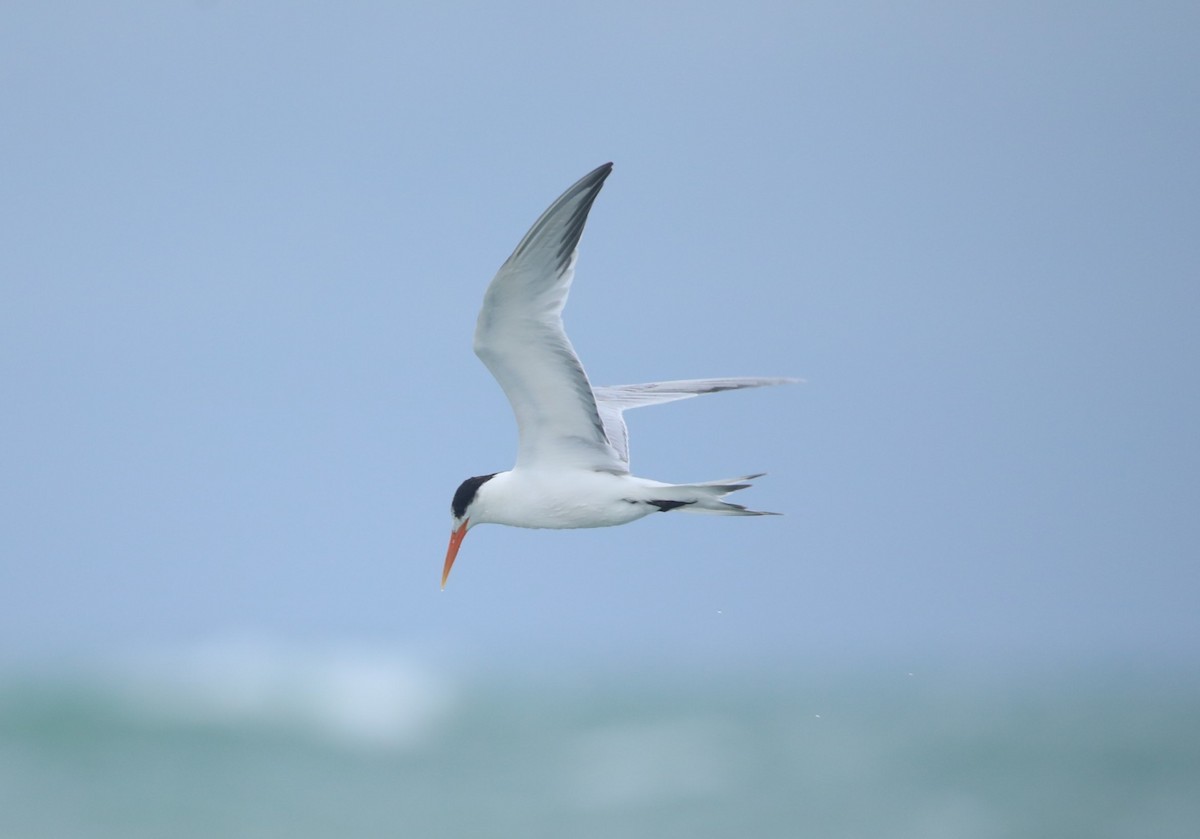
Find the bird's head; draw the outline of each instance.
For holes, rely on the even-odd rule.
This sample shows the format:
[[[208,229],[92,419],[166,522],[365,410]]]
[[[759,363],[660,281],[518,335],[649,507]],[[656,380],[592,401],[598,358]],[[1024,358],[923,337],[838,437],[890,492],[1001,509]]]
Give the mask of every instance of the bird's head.
[[[452,521],[451,535],[445,561],[442,580],[443,590],[462,541],[470,527],[481,522],[476,515],[476,520],[472,522],[472,517],[481,487],[495,475],[493,474],[471,477],[462,482],[454,494],[451,505]]]

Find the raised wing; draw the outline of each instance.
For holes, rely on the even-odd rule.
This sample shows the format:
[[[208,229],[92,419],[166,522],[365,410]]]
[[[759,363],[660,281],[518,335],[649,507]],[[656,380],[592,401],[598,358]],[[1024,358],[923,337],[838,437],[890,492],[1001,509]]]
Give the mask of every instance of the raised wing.
[[[594,388],[594,396],[607,438],[620,459],[627,467],[629,462],[628,433],[623,417],[624,410],[643,406],[669,402],[705,394],[738,389],[794,383],[800,380],[789,378],[741,377],[670,381],[631,385],[605,386]]]
[[[591,207],[613,165],[609,163],[595,169],[562,194],[533,225],[487,287],[474,336],[474,350],[498,381],[512,406],[520,434],[515,468],[535,468],[548,465],[576,467],[625,472],[625,462],[610,445],[587,376],[564,330],[561,316],[573,276],[578,243]]]

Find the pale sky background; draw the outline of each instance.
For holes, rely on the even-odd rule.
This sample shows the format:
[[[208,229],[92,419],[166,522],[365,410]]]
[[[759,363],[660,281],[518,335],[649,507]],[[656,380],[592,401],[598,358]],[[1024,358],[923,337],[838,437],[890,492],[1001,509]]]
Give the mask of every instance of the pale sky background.
[[[386,645],[432,658],[500,668],[557,663],[795,667],[819,660],[907,670],[962,661],[977,667],[1147,661],[1186,668],[1200,663],[1200,14],[1197,3],[530,3],[5,3],[0,12],[0,658],[24,660],[241,637]],[[658,515],[622,528],[554,533],[480,526],[467,539],[446,592],[438,590],[453,490],[464,477],[510,467],[516,434],[506,401],[469,346],[483,288],[535,217],[575,179],[608,159],[616,163],[586,231],[566,325],[595,383],[720,375],[798,375],[806,385],[716,396],[631,413],[633,466],[640,475],[682,482],[768,471],[739,501],[787,515],[766,520]]]

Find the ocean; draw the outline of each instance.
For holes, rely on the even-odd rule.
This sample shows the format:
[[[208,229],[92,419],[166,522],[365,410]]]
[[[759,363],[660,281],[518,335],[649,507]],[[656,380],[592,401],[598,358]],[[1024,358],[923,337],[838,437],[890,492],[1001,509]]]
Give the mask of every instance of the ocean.
[[[538,673],[440,676],[401,657],[369,651],[223,647],[175,656],[55,669],[11,668],[0,676],[0,839],[187,839],[191,837],[473,837],[671,839],[821,837],[987,839],[1002,837],[1190,839],[1200,835],[1200,690],[1195,679],[1094,669],[1013,677],[907,672],[865,667],[852,671],[793,666],[790,673],[608,670],[553,678]]]

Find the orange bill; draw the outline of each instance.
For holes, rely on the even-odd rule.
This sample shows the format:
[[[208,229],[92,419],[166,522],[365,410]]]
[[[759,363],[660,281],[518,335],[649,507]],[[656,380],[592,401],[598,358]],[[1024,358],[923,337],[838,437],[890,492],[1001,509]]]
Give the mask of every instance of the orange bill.
[[[447,580],[463,539],[468,531],[469,520],[465,520],[459,527],[452,532],[450,539],[445,561],[441,585],[443,591]]]

